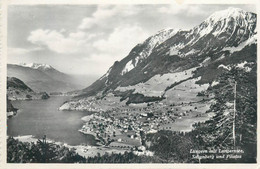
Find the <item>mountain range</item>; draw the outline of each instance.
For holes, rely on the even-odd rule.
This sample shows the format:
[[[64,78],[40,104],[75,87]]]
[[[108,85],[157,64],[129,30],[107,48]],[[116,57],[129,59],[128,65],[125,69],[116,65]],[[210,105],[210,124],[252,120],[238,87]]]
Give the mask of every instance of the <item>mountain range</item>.
[[[23,63],[18,65],[16,64],[8,64],[7,67],[7,75],[10,77],[14,77],[18,78],[28,85],[31,89],[37,92],[66,92],[82,88],[82,84],[77,83],[77,80],[72,76],[61,72],[52,67],[52,66],[45,64],[30,63],[30,64]]]
[[[171,95],[178,94],[172,91],[174,87],[183,85],[186,86],[186,90],[194,88],[198,89],[196,93],[200,92],[217,83],[217,79],[227,67],[240,65],[241,69],[248,69],[251,65],[256,63],[256,45],[257,41],[256,14],[236,8],[228,8],[226,10],[215,12],[200,24],[189,30],[168,29],[159,31],[158,33],[150,37],[142,43],[135,46],[126,57],[120,61],[116,61],[105,74],[91,85],[80,91],[77,91],[78,95],[71,100],[65,103],[61,108],[78,109],[88,109],[83,106],[87,99],[92,97],[103,98],[110,94],[121,98],[120,101],[127,100],[127,104],[136,103],[152,102],[170,99],[176,99]],[[177,95],[184,95],[182,92]],[[78,103],[75,108],[75,102]]]

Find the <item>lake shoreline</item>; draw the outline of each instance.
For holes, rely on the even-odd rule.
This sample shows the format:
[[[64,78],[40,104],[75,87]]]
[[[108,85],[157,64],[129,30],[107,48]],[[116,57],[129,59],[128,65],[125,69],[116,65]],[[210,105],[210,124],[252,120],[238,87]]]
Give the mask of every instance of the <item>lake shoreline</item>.
[[[77,130],[81,129],[83,123],[81,118],[94,113],[90,112],[72,111],[59,111],[58,108],[63,102],[71,98],[70,96],[53,96],[46,100],[32,100],[28,101],[18,100],[12,101],[12,104],[19,110],[15,118],[8,118],[7,121],[8,128],[7,129],[7,135],[12,137],[28,135],[32,135],[36,137],[36,138],[40,138],[45,135],[52,140],[64,142],[74,146],[86,143],[90,145],[96,145],[95,138],[91,135],[83,134]]]

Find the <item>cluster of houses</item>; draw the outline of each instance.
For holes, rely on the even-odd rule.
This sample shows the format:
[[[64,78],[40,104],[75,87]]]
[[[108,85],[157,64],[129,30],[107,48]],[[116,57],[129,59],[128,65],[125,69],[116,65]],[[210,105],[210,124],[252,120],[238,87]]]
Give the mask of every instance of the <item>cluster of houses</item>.
[[[161,104],[152,104],[145,107],[115,107],[110,110],[105,112],[101,111],[92,115],[92,119],[91,117],[82,128],[81,131],[84,133],[91,134],[95,136],[100,140],[102,140],[104,145],[119,146],[124,146],[128,148],[132,148],[133,143],[141,145],[141,131],[145,134],[150,133],[155,133],[161,130],[175,130],[170,125],[175,122],[176,119],[181,118],[188,115],[193,110],[186,111],[182,111],[178,110],[175,106],[168,106]],[[129,145],[131,146],[125,146],[124,144]]]

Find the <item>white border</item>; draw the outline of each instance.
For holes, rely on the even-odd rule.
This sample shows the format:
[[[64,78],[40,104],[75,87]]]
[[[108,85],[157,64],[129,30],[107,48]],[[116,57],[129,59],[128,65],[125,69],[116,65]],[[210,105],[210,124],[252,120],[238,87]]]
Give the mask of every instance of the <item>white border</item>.
[[[7,125],[6,112],[6,69],[7,47],[7,9],[8,5],[41,5],[39,4],[62,5],[105,4],[174,4],[178,5],[187,4],[255,4],[257,8],[257,13],[258,15],[260,10],[259,7],[260,1],[256,0],[219,0],[217,1],[209,0],[165,0],[101,0],[0,0],[0,16],[1,20],[0,25],[1,32],[0,33],[0,77],[0,169],[55,169],[60,168],[69,169],[80,168],[84,169],[89,168],[98,169],[102,168],[109,169],[117,169],[121,168],[130,169],[159,169],[163,168],[168,169],[175,168],[184,169],[188,168],[197,169],[209,169],[213,168],[220,169],[228,169],[232,168],[237,169],[256,169],[260,168],[258,164],[260,160],[259,146],[259,142],[260,138],[258,133],[257,137],[258,143],[257,149],[257,164],[88,164],[90,163],[84,164],[12,164],[6,163],[6,139],[7,133],[6,129]],[[258,108],[258,117],[257,121],[258,121],[257,131],[259,131],[259,125],[260,121],[259,114],[259,106]],[[260,47],[258,44],[257,49],[257,56],[259,55]],[[260,20],[258,16],[257,21],[257,27],[259,30],[259,22]],[[259,73],[259,66],[257,66],[257,77]],[[258,88],[257,93],[259,97],[260,92]],[[259,63],[259,58],[257,58],[257,62]],[[258,106],[260,102],[258,98]],[[260,81],[258,80],[257,85]],[[259,40],[259,34],[258,37]]]

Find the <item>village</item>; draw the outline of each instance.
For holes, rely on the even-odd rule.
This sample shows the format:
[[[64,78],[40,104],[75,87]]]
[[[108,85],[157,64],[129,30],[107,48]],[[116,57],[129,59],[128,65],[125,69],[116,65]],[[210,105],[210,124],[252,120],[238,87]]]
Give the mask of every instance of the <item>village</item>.
[[[201,77],[189,79],[192,70],[190,70],[187,75],[181,74],[188,77],[183,82],[171,88],[165,89],[158,82],[158,91],[152,94],[150,90],[150,84],[136,87],[136,91],[143,89],[144,92],[147,87],[147,91],[142,95],[155,96],[159,93],[164,95],[164,99],[160,101],[136,103],[127,104],[127,99],[123,99],[116,94],[110,93],[103,97],[101,93],[94,97],[90,97],[84,100],[79,100],[79,102],[70,102],[70,108],[78,109],[80,110],[84,108],[85,110],[94,112],[93,114],[82,118],[84,124],[79,131],[85,134],[91,134],[97,139],[99,144],[114,149],[139,150],[139,152],[144,152],[143,147],[146,135],[152,133],[156,133],[162,130],[167,130],[179,132],[189,132],[193,129],[193,125],[198,122],[202,122],[207,120],[213,116],[212,112],[208,112],[210,105],[215,101],[211,99],[215,96],[205,94],[204,92],[209,86],[208,84],[202,85],[196,84],[196,81],[200,80]],[[160,76],[155,79],[161,78],[166,79],[175,75],[182,76],[177,73],[164,77]],[[125,88],[119,88],[120,92],[124,92]]]
[[[86,116],[82,119],[85,123],[79,131],[85,134],[90,134],[96,137],[100,144],[107,147],[130,150],[138,150],[141,152],[145,151],[142,145],[143,140],[146,134],[155,133],[161,130],[167,130],[184,132],[192,130],[192,126],[195,122],[204,121],[209,118],[209,114],[204,113],[209,107],[208,102],[188,103],[184,103],[177,105],[172,104],[168,105],[161,102],[154,102],[156,103],[133,104],[126,106],[113,107],[112,109],[105,111],[100,111],[93,114],[89,116]]]

